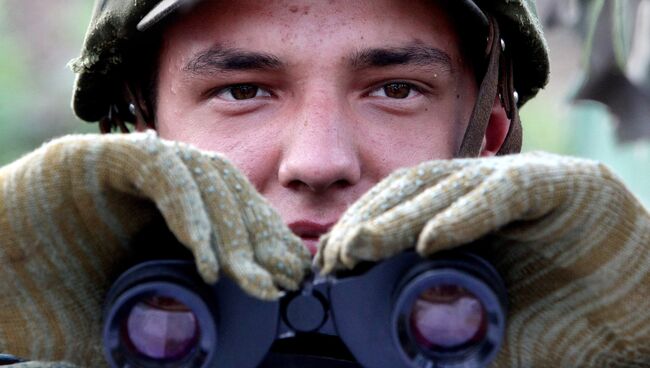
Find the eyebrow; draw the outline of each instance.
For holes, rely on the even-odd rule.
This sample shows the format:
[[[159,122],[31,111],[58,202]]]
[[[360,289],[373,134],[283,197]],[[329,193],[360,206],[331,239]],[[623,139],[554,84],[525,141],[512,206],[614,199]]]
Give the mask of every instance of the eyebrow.
[[[421,46],[414,46],[389,48],[379,48],[365,49],[357,52],[350,58],[350,63],[354,68],[359,69],[400,65],[433,66],[437,65],[449,71],[452,71],[451,57],[445,52],[436,48]]]
[[[193,74],[205,75],[209,75],[222,72],[249,70],[261,70],[280,69],[285,65],[276,57],[265,53],[248,51],[235,48],[228,48],[217,45],[197,53],[188,61],[183,69]]]

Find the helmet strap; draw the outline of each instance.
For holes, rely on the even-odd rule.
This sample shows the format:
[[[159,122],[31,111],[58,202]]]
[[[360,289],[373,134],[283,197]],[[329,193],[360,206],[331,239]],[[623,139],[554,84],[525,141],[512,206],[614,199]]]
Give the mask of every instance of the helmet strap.
[[[498,23],[492,16],[488,16],[489,21],[488,52],[488,65],[477,95],[477,99],[461,144],[456,157],[476,157],[480,154],[483,140],[490,118],[495,99],[498,93],[503,107],[510,122],[509,130],[504,141],[496,155],[502,155],[519,152],[521,148],[522,130],[517,107],[517,97],[514,87],[512,59],[506,54],[505,44],[501,37]]]

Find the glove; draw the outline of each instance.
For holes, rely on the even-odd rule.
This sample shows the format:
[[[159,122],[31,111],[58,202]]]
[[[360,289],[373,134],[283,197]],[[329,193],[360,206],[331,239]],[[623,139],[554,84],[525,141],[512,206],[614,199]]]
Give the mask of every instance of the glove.
[[[279,288],[296,289],[312,262],[309,252],[283,223],[280,217],[233,166],[217,154],[205,153],[184,144],[163,141],[150,132],[141,134],[69,136],[52,142],[0,170],[0,351],[24,358],[39,360],[64,360],[74,364],[96,367],[105,365],[100,337],[102,312],[105,294],[113,281],[146,246],[131,241],[144,229],[157,224],[168,229],[194,256],[199,273],[206,282],[215,283],[221,270],[250,294],[263,299],[274,299],[280,296]],[[155,244],[148,256],[154,259],[163,249]]]
[[[595,162],[546,154],[535,153],[482,159],[465,159],[427,162],[413,168],[399,170],[376,186],[350,208],[328,234],[323,237],[315,261],[324,273],[352,266],[363,259],[373,261],[388,257],[413,246],[423,256],[476,241],[503,277],[509,292],[510,302],[506,340],[494,366],[501,367],[615,367],[650,366],[650,215],[617,178],[604,166]]]
[[[65,362],[44,362],[32,361],[30,362],[18,363],[7,365],[6,368],[79,368],[78,366]]]

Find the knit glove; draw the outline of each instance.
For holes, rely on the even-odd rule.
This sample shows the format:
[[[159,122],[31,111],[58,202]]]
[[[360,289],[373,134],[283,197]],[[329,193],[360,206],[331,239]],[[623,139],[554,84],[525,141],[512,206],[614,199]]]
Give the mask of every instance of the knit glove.
[[[199,273],[206,282],[215,283],[221,270],[250,294],[263,299],[275,299],[281,294],[279,288],[296,289],[311,264],[310,254],[284,224],[280,217],[233,166],[217,154],[202,152],[185,144],[165,142],[150,132],[141,134],[68,136],[50,143],[0,170],[0,351],[31,360],[62,360],[90,367],[105,366],[100,336],[103,305],[106,291],[128,262],[147,247],[153,259],[163,251],[162,246],[133,242],[134,237],[145,228],[158,223],[193,253]]]
[[[476,241],[503,277],[508,289],[510,303],[505,345],[496,359],[495,367],[613,367],[650,366],[650,215],[623,184],[604,166],[595,162],[546,154],[535,153],[492,158],[425,162],[418,166],[398,171],[380,183],[351,207],[329,233],[322,238],[316,261],[324,273],[354,266],[358,261],[383,259],[413,246],[423,256]]]
[[[11,364],[4,367],[8,368],[80,368],[82,367],[65,362],[47,362],[29,361],[29,362]]]

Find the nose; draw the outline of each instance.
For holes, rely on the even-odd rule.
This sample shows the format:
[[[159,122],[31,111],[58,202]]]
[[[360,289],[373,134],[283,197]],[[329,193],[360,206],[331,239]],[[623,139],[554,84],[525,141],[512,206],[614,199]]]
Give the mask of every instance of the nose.
[[[361,171],[352,121],[350,114],[346,113],[344,104],[331,99],[323,98],[315,98],[310,102],[302,103],[301,112],[293,116],[301,117],[293,125],[286,137],[278,174],[280,183],[284,186],[296,190],[301,190],[305,189],[318,194],[332,189],[349,187],[359,182]]]

